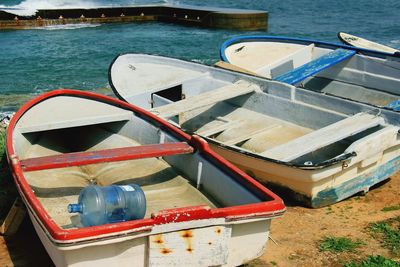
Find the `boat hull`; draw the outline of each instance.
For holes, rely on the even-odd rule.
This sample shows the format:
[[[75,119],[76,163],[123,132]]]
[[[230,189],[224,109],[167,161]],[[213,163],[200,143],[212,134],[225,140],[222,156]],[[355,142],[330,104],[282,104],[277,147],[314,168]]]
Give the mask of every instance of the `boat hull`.
[[[222,146],[215,144],[210,144],[213,150],[237,166],[251,176],[272,188],[290,193],[291,198],[301,202],[305,205],[314,208],[318,208],[334,204],[351,196],[361,192],[366,193],[373,186],[387,179],[400,169],[400,152],[397,147],[386,152],[376,162],[372,163],[368,166],[363,166],[362,162],[346,168],[345,162],[340,162],[333,165],[320,168],[310,169],[304,169],[256,157],[233,150],[228,147]]]
[[[367,49],[381,52],[393,54],[397,52],[399,52],[399,50],[393,48],[388,46],[383,45],[379,43],[373,42],[369,40],[343,32],[339,32],[338,35],[339,40],[343,43],[347,45],[353,46],[359,48]]]
[[[260,256],[265,252],[270,230],[271,219],[250,219],[245,221],[226,223],[221,220],[200,220],[195,223],[177,223],[158,227],[151,230],[129,235],[106,239],[88,243],[59,244],[52,241],[48,236],[33,212],[28,208],[30,218],[39,237],[47,252],[56,266],[77,266],[82,267],[95,265],[99,267],[120,266],[188,266],[208,266],[212,265],[225,266],[238,266]],[[170,237],[168,241],[168,236],[174,236],[179,238]],[[219,242],[214,246],[213,241]],[[164,243],[166,239],[170,244]],[[185,233],[189,238],[184,238]],[[229,248],[225,252],[224,248]]]

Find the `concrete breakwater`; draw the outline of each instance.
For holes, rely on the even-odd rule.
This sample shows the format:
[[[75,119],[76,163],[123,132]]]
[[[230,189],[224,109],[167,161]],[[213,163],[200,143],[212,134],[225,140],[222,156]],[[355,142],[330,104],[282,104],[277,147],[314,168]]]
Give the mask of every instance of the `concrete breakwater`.
[[[223,8],[202,7],[187,5],[147,5],[143,6],[119,7],[106,7],[86,9],[79,8],[75,9],[56,9],[38,10],[34,15],[26,16],[20,16],[16,15],[18,10],[0,9],[0,29],[26,29],[54,25],[85,23],[123,23],[153,21],[167,22],[200,27],[233,29],[246,30],[266,30],[268,25],[268,12],[259,10],[250,10]]]

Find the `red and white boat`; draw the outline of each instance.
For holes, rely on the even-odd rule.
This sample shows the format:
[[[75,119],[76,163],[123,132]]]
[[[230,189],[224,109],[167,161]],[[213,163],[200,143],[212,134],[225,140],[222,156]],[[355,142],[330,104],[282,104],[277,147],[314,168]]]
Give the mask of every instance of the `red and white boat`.
[[[24,202],[37,233],[56,266],[194,266],[233,266],[242,264],[263,254],[269,235],[271,219],[283,215],[285,207],[281,199],[253,179],[213,152],[205,141],[197,136],[190,136],[147,111],[116,99],[92,93],[72,90],[57,90],[42,95],[25,104],[13,117],[7,130],[7,155],[18,190]],[[81,226],[78,215],[68,213],[67,208],[68,203],[76,203],[81,190],[91,184],[106,186],[114,184],[122,185],[134,182],[142,187],[147,199],[147,210],[144,219],[87,227]]]

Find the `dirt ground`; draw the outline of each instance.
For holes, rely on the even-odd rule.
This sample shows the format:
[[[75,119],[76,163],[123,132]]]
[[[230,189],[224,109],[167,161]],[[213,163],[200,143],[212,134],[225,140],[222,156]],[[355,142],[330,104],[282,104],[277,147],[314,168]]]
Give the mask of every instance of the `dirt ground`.
[[[267,252],[261,257],[249,264],[255,266],[343,266],[343,264],[356,259],[363,259],[370,255],[381,255],[387,258],[398,260],[391,255],[389,251],[383,247],[379,240],[373,239],[366,229],[368,224],[400,216],[400,210],[382,211],[383,208],[400,204],[400,171],[388,181],[377,186],[364,196],[355,196],[329,207],[317,209],[310,209],[288,204],[286,215],[272,222],[271,233],[272,238],[276,243],[271,240],[268,244]],[[319,241],[325,236],[346,237],[366,243],[354,253],[345,253],[335,254],[328,252],[319,252]]]
[[[247,266],[341,266],[345,263],[355,259],[363,259],[370,255],[381,255],[387,258],[393,258],[388,250],[383,247],[379,240],[374,240],[366,230],[368,224],[395,217],[400,215],[400,210],[396,210],[384,212],[383,208],[400,204],[400,173],[397,173],[388,181],[374,188],[366,196],[355,196],[332,206],[318,209],[311,209],[298,206],[287,201],[287,211],[283,217],[273,221],[271,232],[272,239],[268,243],[267,252],[258,259],[251,262]],[[52,263],[37,236],[27,216],[17,234],[11,237],[0,237],[0,266],[52,266]],[[360,240],[364,242],[363,246],[353,253],[344,253],[336,254],[319,251],[319,241],[325,236],[340,236],[349,237],[354,240]]]

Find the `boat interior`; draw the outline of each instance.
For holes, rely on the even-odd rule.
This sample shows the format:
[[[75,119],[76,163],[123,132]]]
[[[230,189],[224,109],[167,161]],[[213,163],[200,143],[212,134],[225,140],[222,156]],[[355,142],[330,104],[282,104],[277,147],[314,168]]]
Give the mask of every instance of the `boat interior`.
[[[361,145],[363,141],[383,133],[391,133],[396,136],[397,127],[389,127],[389,124],[399,125],[397,113],[389,110],[381,110],[373,107],[295,87],[290,85],[239,74],[197,64],[163,57],[129,54],[117,59],[111,67],[111,82],[115,91],[125,99],[130,98],[132,104],[140,103],[157,115],[165,118],[190,133],[195,133],[221,145],[293,165],[310,166],[320,165],[347,154],[351,154],[356,147]],[[148,78],[156,66],[170,74],[168,83],[158,77],[164,77],[164,73],[152,75],[151,82]],[[135,65],[136,69],[140,69],[140,75],[134,73],[128,76],[122,70],[131,64]],[[140,85],[141,91],[133,84],[134,79]],[[140,76],[147,72],[143,80]]]
[[[312,43],[308,45],[273,42],[258,42],[242,42],[226,47],[225,54],[230,63],[268,78],[279,80],[310,90],[345,98],[382,107],[390,106],[400,98],[400,91],[396,88],[400,88],[400,60],[393,58],[381,59],[353,53],[343,54],[345,50],[340,48],[335,50],[319,47]]]
[[[272,200],[250,188],[246,187],[237,175],[227,169],[218,166],[201,152],[181,140],[168,130],[129,110],[85,98],[70,96],[57,96],[35,105],[20,118],[13,132],[14,148],[20,160],[24,176],[42,205],[56,223],[64,229],[82,227],[78,215],[68,213],[67,208],[68,204],[77,202],[80,191],[86,186],[93,184],[105,186],[114,184],[121,185],[133,183],[138,184],[144,190],[147,205],[146,218],[162,210],[201,205],[212,207],[226,207]],[[226,189],[222,192],[218,189],[222,187]],[[74,109],[77,105],[81,109]]]
[[[349,116],[307,105],[292,102],[260,92],[254,92],[247,95],[234,97],[205,107],[192,109],[199,102],[197,97],[187,98],[187,104],[190,110],[181,112],[172,119],[186,131],[197,134],[224,146],[228,146],[239,151],[246,151],[264,157],[292,164],[308,166],[320,165],[333,159],[353,152],[354,145],[368,137],[386,131],[395,131],[395,129],[385,126],[385,120],[377,114],[362,112]],[[158,115],[169,114],[168,109],[171,108],[176,111],[175,106],[183,106],[177,102],[153,109]]]

